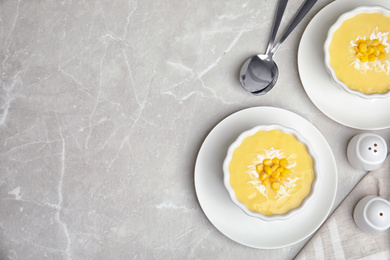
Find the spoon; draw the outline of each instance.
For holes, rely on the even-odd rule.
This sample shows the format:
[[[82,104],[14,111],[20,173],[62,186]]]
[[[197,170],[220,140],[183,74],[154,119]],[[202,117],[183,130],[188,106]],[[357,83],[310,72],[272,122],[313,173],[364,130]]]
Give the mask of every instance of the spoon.
[[[248,91],[254,94],[258,91],[263,89],[272,83],[274,85],[278,76],[278,69],[276,65],[272,60],[271,52],[277,32],[283,16],[288,0],[279,0],[276,10],[276,13],[271,31],[271,33],[267,47],[266,53],[262,55],[256,55],[247,59],[244,63],[241,69],[240,76],[240,81],[243,87]]]
[[[274,86],[277,80],[279,72],[277,65],[273,60],[273,56],[284,41],[302,20],[318,0],[306,0],[290,23],[277,43],[273,46],[278,27],[279,27],[285,8],[288,0],[280,0],[278,4],[276,17],[275,17],[271,34],[267,48],[266,53],[253,56],[247,59],[242,66],[240,73],[240,82],[244,89],[255,95],[263,95],[270,91]]]

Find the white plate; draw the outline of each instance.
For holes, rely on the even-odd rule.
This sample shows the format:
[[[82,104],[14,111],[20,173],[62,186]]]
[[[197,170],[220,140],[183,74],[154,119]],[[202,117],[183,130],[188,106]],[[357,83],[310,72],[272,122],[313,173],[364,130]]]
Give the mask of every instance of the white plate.
[[[272,107],[255,107],[236,112],[223,120],[210,132],[200,149],[195,166],[195,183],[196,193],[200,204],[205,214],[213,225],[222,233],[231,239],[239,243],[250,247],[266,249],[273,249],[288,246],[301,241],[315,232],[326,219],[332,207],[335,198],[337,187],[337,169],[335,160],[332,152],[324,137],[310,122],[296,114],[283,109]],[[222,167],[228,148],[236,139],[240,133],[262,124],[279,124],[296,130],[311,143],[318,158],[319,171],[318,176],[319,180],[316,194],[303,211],[286,220],[267,222],[247,215],[231,201],[228,193],[223,184],[223,172]]]
[[[372,100],[349,94],[334,83],[325,68],[323,46],[329,29],[335,22],[340,15],[357,7],[365,5],[380,5],[390,9],[390,1],[386,0],[337,0],[324,7],[311,21],[305,30],[301,39],[298,51],[298,67],[301,81],[308,96],[317,107],[321,111],[330,118],[339,123],[353,128],[365,130],[377,130],[390,127],[390,97]]]

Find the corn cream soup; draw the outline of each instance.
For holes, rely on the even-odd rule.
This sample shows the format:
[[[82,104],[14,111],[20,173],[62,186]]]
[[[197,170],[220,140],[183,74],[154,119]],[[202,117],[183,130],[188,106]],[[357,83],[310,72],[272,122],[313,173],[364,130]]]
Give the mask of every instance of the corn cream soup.
[[[266,215],[283,214],[299,206],[311,191],[311,186],[314,179],[313,161],[307,150],[305,145],[301,143],[292,135],[276,130],[264,131],[262,130],[244,139],[240,145],[234,151],[229,165],[230,177],[230,183],[238,200],[245,204],[248,209]],[[265,170],[272,167],[272,173]],[[282,169],[278,175],[278,169]]]
[[[390,90],[390,48],[389,44],[390,18],[379,13],[369,13],[365,14],[359,14],[343,22],[339,29],[335,31],[329,48],[330,58],[330,63],[333,68],[338,79],[346,84],[350,89],[359,91],[365,94],[381,94]]]

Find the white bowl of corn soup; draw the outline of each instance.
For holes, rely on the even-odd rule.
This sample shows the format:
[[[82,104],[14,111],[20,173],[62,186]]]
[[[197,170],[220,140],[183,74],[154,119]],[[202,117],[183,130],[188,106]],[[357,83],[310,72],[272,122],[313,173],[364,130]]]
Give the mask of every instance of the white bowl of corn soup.
[[[295,130],[279,125],[260,125],[242,133],[230,146],[223,164],[224,184],[233,202],[249,216],[256,217],[266,221],[286,219],[303,210],[315,193],[315,189],[318,181],[317,174],[317,159],[310,143]]]
[[[390,41],[389,37],[390,27],[390,10],[384,8],[379,6],[362,6],[341,15],[335,23],[330,28],[324,45],[325,61],[326,68],[333,80],[347,92],[365,98],[382,98],[390,96]]]

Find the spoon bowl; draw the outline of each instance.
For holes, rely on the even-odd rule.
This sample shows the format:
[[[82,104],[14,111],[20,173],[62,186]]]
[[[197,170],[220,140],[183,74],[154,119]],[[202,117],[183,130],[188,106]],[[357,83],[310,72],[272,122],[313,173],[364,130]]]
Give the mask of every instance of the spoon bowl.
[[[276,64],[270,56],[264,55],[259,55],[248,58],[244,63],[241,69],[240,74],[240,81],[243,87],[248,91],[255,95],[263,95],[267,93],[275,84],[277,80],[279,72]]]

